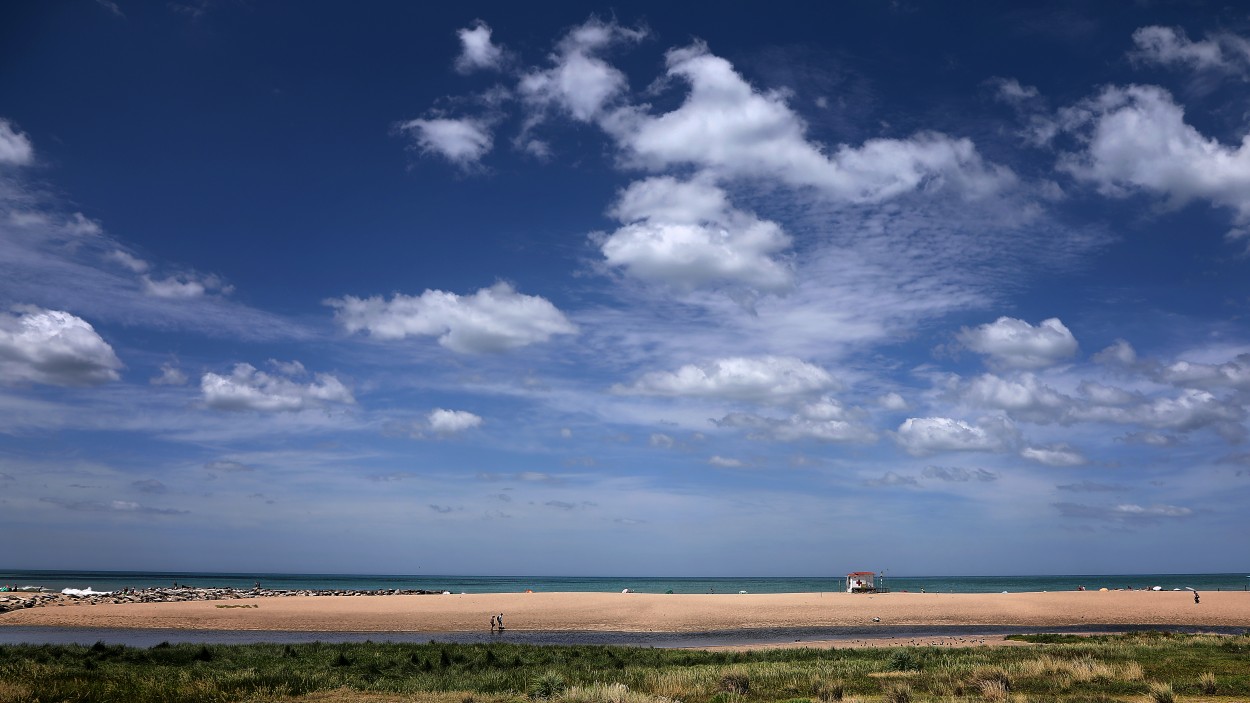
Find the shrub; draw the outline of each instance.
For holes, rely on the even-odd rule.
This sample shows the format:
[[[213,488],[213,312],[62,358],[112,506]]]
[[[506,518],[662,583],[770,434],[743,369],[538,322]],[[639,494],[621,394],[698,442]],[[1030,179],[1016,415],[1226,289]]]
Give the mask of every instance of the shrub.
[[[900,648],[892,651],[887,661],[887,670],[892,671],[905,671],[919,668],[918,664],[912,654],[910,650]]]

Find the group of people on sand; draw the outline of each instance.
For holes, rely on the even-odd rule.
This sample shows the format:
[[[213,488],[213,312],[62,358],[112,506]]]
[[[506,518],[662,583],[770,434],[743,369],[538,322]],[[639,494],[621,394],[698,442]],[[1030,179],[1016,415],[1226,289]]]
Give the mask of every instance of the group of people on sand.
[[[490,618],[490,623],[491,631],[495,632],[497,628],[499,632],[505,630],[504,623],[504,615],[501,613],[497,615],[492,614]]]

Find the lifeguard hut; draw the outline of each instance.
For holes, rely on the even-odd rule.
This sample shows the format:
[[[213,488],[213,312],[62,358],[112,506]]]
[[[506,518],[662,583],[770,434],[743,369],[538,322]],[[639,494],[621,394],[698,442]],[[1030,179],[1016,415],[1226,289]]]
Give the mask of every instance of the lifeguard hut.
[[[876,592],[875,581],[875,574],[871,572],[858,571],[847,574],[847,593],[871,593]]]

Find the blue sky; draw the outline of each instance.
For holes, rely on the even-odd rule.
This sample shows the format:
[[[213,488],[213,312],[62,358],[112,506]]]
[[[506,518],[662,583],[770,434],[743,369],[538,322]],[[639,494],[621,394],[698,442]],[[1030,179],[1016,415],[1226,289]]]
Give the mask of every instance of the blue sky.
[[[1248,537],[1250,365],[1250,12],[1201,3],[1050,4],[996,9],[973,3],[720,4],[715,12],[658,4],[372,4],[83,1],[7,7],[0,19],[0,516],[8,568],[594,575],[824,575],[869,568],[903,575],[1243,571]]]

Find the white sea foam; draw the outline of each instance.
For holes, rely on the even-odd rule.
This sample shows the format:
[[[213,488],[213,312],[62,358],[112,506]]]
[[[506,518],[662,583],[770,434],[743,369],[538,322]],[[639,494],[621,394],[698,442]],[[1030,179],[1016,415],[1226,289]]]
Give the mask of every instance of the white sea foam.
[[[89,587],[85,589],[63,588],[61,593],[65,595],[75,596],[108,595],[114,592],[110,591],[96,591]]]

